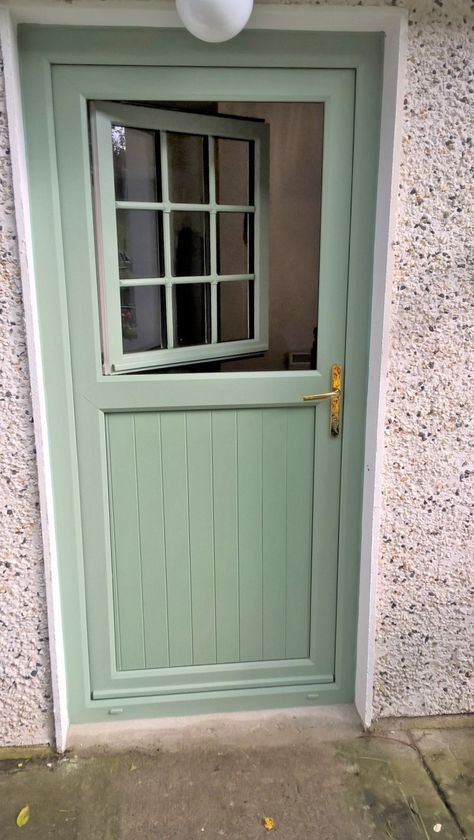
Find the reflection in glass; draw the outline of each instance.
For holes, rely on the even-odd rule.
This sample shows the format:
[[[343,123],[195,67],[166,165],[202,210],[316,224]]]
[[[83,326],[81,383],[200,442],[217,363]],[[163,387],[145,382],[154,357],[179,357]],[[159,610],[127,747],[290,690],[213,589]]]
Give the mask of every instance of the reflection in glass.
[[[117,201],[161,201],[160,146],[159,132],[113,125],[112,130],[112,138],[115,190],[115,196]]]
[[[208,143],[207,138],[195,135],[167,133],[169,184],[169,197],[171,202],[176,203],[200,204],[208,202]]]
[[[174,300],[174,315],[175,343],[177,347],[205,344],[211,343],[211,308],[210,285],[206,283],[187,284],[183,283],[175,286],[173,290]]]
[[[209,251],[209,213],[200,212],[173,211],[171,215],[172,249],[172,272],[174,276],[182,277],[206,275],[210,274]]]
[[[166,327],[165,290],[163,286],[135,286],[121,289],[121,310],[123,353],[132,353],[166,348]]]
[[[219,342],[243,340],[253,338],[253,282],[245,281],[227,281],[218,284]]]
[[[164,276],[163,255],[163,249],[162,212],[147,210],[128,210],[120,209],[116,211],[119,270],[120,279],[136,279],[155,278]]]
[[[217,266],[218,274],[223,275],[246,274],[253,272],[253,255],[251,246],[253,242],[253,214],[227,212],[217,214]]]
[[[251,170],[251,163],[250,152],[254,145],[246,141],[218,138],[216,142],[216,192],[218,204],[239,205],[246,205],[253,204],[253,174]]]

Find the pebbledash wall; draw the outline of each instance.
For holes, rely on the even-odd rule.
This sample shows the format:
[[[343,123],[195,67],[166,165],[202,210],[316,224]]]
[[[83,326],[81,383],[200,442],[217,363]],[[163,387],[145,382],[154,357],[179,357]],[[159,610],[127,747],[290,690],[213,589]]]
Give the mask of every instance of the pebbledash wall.
[[[345,5],[400,6],[409,10],[409,56],[404,115],[397,232],[394,243],[395,271],[393,284],[391,346],[387,393],[382,525],[378,588],[375,705],[376,716],[456,713],[474,711],[469,648],[472,641],[473,553],[472,531],[473,435],[473,314],[472,203],[473,70],[472,61],[474,14],[470,0],[363,0],[353,0]],[[0,629],[0,745],[38,743],[52,740],[51,684],[32,412],[14,215],[6,113],[2,87],[0,91],[0,284],[1,420]]]

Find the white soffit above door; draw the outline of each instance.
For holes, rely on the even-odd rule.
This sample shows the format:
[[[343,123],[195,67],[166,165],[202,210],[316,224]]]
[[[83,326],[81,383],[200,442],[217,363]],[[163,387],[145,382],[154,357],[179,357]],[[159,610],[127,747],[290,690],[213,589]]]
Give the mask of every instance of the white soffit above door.
[[[64,0],[5,0],[0,5],[9,9],[13,22],[49,25],[139,26],[173,27],[184,28],[176,10],[174,0],[100,0],[77,0],[73,4]],[[398,30],[405,12],[397,8],[326,6],[266,4],[259,5],[258,0],[246,28],[265,28],[293,30],[304,29],[334,31],[383,31]]]

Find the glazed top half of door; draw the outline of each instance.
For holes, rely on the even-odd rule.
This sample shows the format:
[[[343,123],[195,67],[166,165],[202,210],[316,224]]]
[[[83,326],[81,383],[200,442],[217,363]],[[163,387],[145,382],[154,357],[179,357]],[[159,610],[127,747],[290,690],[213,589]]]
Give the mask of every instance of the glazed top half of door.
[[[303,404],[303,394],[328,390],[331,364],[344,360],[352,163],[354,72],[347,70],[65,67],[53,69],[54,113],[79,465],[92,697],[99,699],[227,688],[330,683],[334,677],[339,481],[342,438],[330,436],[327,404]],[[321,102],[324,108],[324,126],[317,370],[214,372],[104,372],[101,359],[101,333],[97,275],[101,233],[95,229],[87,103],[100,100],[97,109],[105,114],[115,101],[147,104],[172,102]]]

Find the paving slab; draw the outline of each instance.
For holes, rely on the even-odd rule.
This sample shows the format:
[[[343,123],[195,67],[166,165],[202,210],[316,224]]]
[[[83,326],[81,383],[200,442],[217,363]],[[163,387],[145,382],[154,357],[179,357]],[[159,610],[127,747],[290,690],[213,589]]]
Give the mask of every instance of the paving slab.
[[[360,730],[322,732],[310,718],[293,721],[269,720],[239,738],[235,731],[217,737],[213,730],[199,739],[182,735],[174,744],[168,737],[138,751],[113,751],[102,749],[21,760],[16,756],[0,763],[0,839],[5,840],[21,837],[43,840],[158,840],[257,840],[269,837],[282,840],[427,840],[462,840],[463,833],[432,780],[417,746],[410,743],[411,733],[396,733],[396,737],[363,735]],[[28,803],[31,818],[23,828],[16,827],[16,814]],[[274,827],[268,832],[263,823],[265,816],[274,819]]]
[[[412,733],[414,742],[420,751],[427,768],[439,790],[440,794],[454,815],[466,838],[474,838],[474,728],[460,730],[456,729],[429,731],[415,729]]]

